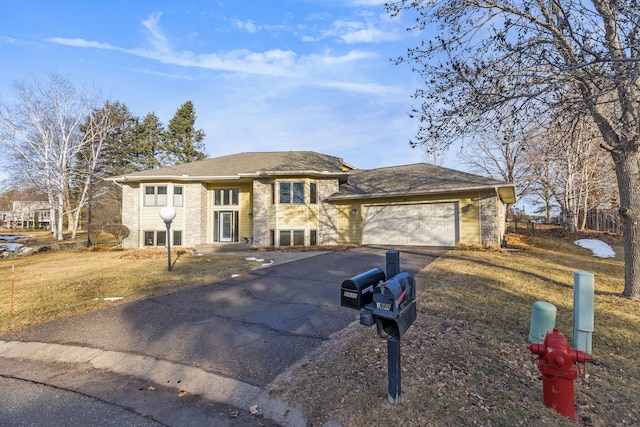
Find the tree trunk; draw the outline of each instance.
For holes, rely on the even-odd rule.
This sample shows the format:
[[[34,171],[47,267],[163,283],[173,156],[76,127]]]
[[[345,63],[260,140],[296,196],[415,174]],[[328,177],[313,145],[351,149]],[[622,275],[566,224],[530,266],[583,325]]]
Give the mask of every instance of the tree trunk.
[[[622,220],[622,229],[624,241],[625,261],[625,286],[622,296],[640,301],[640,182],[640,154],[637,150],[624,153],[611,152],[615,163],[620,199],[620,213]]]
[[[63,227],[63,222],[64,216],[63,214],[64,210],[63,195],[58,195],[57,221],[56,225],[57,227],[55,236],[57,240],[61,241],[64,240]]]

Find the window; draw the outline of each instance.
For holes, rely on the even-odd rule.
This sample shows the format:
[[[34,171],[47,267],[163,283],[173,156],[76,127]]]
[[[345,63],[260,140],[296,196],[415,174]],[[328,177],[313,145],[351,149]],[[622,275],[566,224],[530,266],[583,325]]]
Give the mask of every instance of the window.
[[[304,246],[305,241],[305,237],[304,230],[294,230],[293,233],[293,245],[296,246]]]
[[[181,246],[182,244],[182,230],[173,230],[172,236],[173,240],[172,240],[171,244],[175,246]]]
[[[166,231],[157,231],[156,234],[157,241],[156,242],[156,246],[165,246],[167,245],[166,238],[167,236]]]
[[[239,188],[234,188],[232,189],[214,189],[214,205],[218,206],[222,206],[239,205]]]
[[[280,203],[283,204],[287,204],[291,203],[291,183],[289,182],[281,182],[280,185]]]
[[[183,206],[183,187],[181,186],[174,186],[173,189],[173,206],[175,207],[179,207]]]
[[[156,230],[152,231],[144,231],[144,246],[167,246],[167,243],[166,239],[167,235],[165,230]],[[172,241],[170,242],[172,246],[182,246],[182,230],[172,230]]]
[[[311,182],[310,185],[310,203],[313,204],[317,204],[317,185],[315,182]]]
[[[280,246],[304,246],[305,240],[305,234],[304,230],[280,230],[280,243],[279,241]]]
[[[289,230],[281,230],[280,233],[280,246],[291,246],[291,231]]]
[[[161,186],[145,186],[145,191],[144,206],[167,206],[167,188],[166,184]]]
[[[155,246],[155,232],[151,231],[146,231],[144,232],[145,238],[144,245],[147,246]]]
[[[166,231],[144,231],[145,240],[144,245],[147,246],[166,246]]]
[[[304,189],[304,182],[280,182],[280,199],[280,204],[305,204]]]
[[[317,244],[317,230],[310,230],[310,245],[312,246],[316,246]]]
[[[305,203],[304,198],[304,182],[294,182],[293,185],[293,203],[296,204],[303,204]]]

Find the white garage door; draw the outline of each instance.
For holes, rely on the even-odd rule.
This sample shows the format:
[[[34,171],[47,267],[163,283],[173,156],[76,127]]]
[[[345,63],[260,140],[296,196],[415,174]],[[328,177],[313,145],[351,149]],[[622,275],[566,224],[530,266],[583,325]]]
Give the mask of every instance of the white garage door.
[[[457,233],[457,203],[437,203],[435,204],[391,205],[365,207],[364,244],[395,245],[435,246],[455,246]]]

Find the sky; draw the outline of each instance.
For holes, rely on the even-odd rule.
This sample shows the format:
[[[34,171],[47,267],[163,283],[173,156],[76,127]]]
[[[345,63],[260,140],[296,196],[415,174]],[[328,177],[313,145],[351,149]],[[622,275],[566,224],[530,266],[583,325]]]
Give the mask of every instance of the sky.
[[[392,19],[384,9],[384,0],[300,0],[120,1],[61,0],[57,1],[0,0],[0,103],[10,104],[15,93],[13,86],[15,82],[45,81],[48,73],[60,74],[79,86],[93,86],[103,99],[122,102],[138,117],[154,112],[165,125],[185,101],[192,100],[197,115],[196,128],[205,130],[205,149],[208,156],[213,157],[248,151],[283,151],[310,150],[340,157],[353,166],[365,169],[422,162],[425,158],[423,151],[409,147],[409,141],[416,133],[419,124],[408,116],[414,101],[411,97],[421,81],[408,64],[395,65],[391,60],[419,44],[425,35],[405,30],[411,23],[407,15]]]

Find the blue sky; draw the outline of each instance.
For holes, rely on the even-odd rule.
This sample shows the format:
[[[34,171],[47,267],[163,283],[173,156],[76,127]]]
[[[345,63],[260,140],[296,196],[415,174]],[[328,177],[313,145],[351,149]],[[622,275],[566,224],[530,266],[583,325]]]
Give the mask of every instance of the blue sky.
[[[34,78],[43,80],[47,72],[56,72],[76,83],[93,85],[100,90],[102,98],[124,102],[134,114],[142,117],[153,110],[165,124],[186,100],[193,101],[197,116],[196,127],[206,130],[206,153],[213,157],[246,151],[311,150],[338,156],[357,168],[371,168],[425,161],[423,151],[409,147],[408,141],[415,135],[418,123],[408,117],[419,78],[408,65],[395,65],[390,61],[418,43],[424,35],[407,32],[408,18],[391,19],[385,12],[382,0],[306,0],[134,1],[36,1],[0,0],[0,96],[3,103],[9,103],[13,94],[12,83]]]

